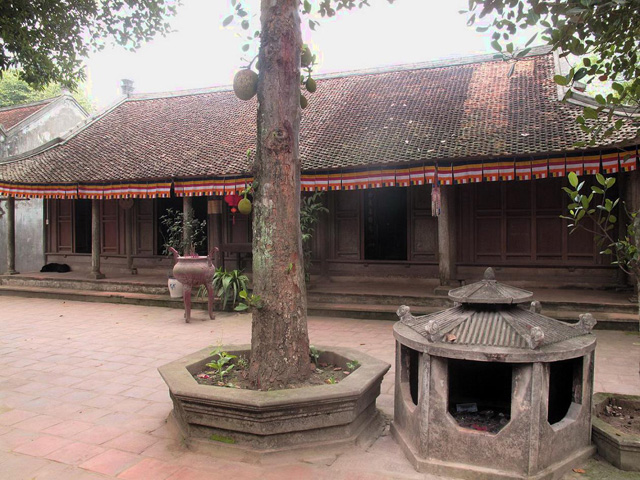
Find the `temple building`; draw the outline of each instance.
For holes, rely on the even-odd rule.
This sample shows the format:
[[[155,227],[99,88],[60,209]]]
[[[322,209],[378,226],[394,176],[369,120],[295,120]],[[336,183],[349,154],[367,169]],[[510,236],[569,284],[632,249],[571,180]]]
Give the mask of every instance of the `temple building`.
[[[548,284],[605,287],[625,282],[609,258],[601,256],[592,236],[584,231],[571,234],[561,216],[567,206],[566,176],[571,171],[590,182],[597,172],[618,177],[618,192],[633,210],[640,208],[637,166],[639,137],[631,120],[596,147],[575,147],[585,136],[574,119],[591,99],[575,91],[570,102],[561,102],[565,90],[555,84],[552,77],[563,69],[560,61],[548,48],[538,47],[517,63],[510,76],[511,64],[487,55],[323,76],[301,117],[302,193],[321,191],[329,213],[323,216],[313,239],[313,274],[326,276],[439,278],[442,285],[456,285],[479,277],[488,265],[500,270],[501,279],[519,278],[533,282],[542,275]],[[129,94],[78,129],[43,148],[13,157],[10,162],[0,165],[0,194],[15,198],[44,198],[45,261],[65,263],[96,278],[115,272],[166,270],[172,260],[162,255],[163,233],[159,219],[170,208],[192,207],[197,217],[208,220],[208,248],[219,247],[224,268],[251,269],[251,218],[231,211],[235,196],[251,182],[255,151],[257,103],[239,101],[229,87],[159,94]],[[10,225],[8,239],[19,243],[23,232]]]
[[[26,152],[34,152],[46,147],[54,139],[69,132],[72,128],[85,121],[89,115],[81,105],[67,92],[55,97],[30,103],[0,108],[0,163],[7,162]],[[14,209],[15,220],[21,232],[19,244],[16,248],[18,263],[8,270],[38,271],[45,261],[43,212],[44,204],[41,198],[19,197]],[[0,272],[4,272],[7,265],[7,239],[6,222],[0,221]]]

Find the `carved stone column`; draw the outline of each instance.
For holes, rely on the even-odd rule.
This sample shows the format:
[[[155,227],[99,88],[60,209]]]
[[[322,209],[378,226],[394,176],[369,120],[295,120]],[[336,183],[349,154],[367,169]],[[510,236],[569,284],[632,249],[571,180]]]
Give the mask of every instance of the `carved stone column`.
[[[105,278],[105,275],[101,273],[100,268],[100,204],[98,199],[92,199],[92,236],[91,271],[88,277],[95,279],[101,279]]]
[[[7,269],[6,274],[13,275],[20,273],[15,268],[15,251],[16,253],[15,244],[15,197],[8,197],[7,200]]]

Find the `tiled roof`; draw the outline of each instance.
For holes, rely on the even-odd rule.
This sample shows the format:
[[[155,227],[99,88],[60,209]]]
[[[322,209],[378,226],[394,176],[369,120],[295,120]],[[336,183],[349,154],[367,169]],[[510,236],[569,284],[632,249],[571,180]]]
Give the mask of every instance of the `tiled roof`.
[[[6,131],[10,129],[29,116],[35,113],[49,104],[57,98],[52,98],[27,104],[0,108],[0,123]]]
[[[425,161],[458,161],[547,154],[574,150],[573,143],[584,138],[574,120],[581,107],[557,101],[557,86],[553,83],[554,63],[552,54],[530,56],[518,63],[512,76],[508,76],[509,64],[494,60],[461,61],[453,65],[412,66],[389,71],[336,75],[319,80],[316,94],[308,94],[309,105],[302,115],[300,149],[304,171],[403,164]],[[250,172],[246,151],[255,148],[256,124],[256,101],[239,101],[228,88],[180,94],[130,97],[60,144],[31,156],[0,167],[0,181],[34,183],[112,181],[177,177],[218,176]],[[612,144],[633,143],[635,133],[630,125],[607,140]]]

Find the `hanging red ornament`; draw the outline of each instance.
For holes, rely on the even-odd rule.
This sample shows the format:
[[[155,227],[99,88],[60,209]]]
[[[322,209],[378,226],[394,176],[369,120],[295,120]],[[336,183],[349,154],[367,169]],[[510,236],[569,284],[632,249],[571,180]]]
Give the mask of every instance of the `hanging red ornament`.
[[[232,216],[232,222],[234,226],[235,224],[235,212],[236,214],[238,210],[237,208],[238,204],[243,197],[234,193],[235,194],[229,194],[224,197],[225,202],[228,204],[231,210]]]

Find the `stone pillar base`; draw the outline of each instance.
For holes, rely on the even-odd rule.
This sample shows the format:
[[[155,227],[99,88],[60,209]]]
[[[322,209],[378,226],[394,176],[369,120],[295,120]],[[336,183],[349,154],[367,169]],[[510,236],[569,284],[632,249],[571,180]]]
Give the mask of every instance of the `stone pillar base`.
[[[5,275],[16,275],[20,273],[21,272],[19,272],[15,270],[8,270],[6,273],[5,271]]]
[[[103,273],[99,272],[90,272],[88,276],[93,279],[104,279],[105,277],[105,275]]]

